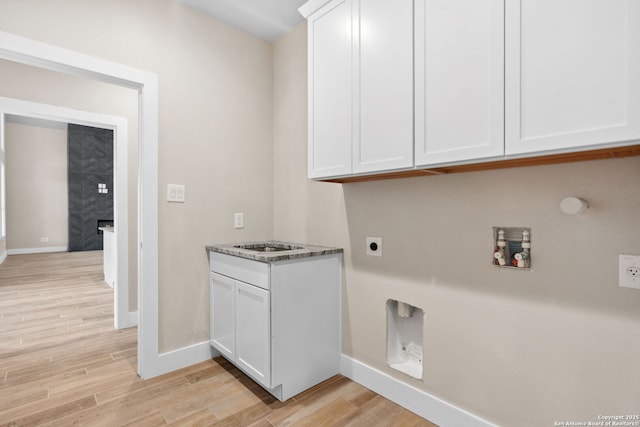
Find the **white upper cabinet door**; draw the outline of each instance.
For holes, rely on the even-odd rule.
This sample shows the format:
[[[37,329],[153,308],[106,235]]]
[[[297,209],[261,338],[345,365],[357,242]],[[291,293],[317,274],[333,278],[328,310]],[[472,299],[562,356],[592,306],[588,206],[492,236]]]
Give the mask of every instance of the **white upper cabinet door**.
[[[352,170],[352,41],[352,0],[334,0],[310,16],[308,22],[308,52],[309,82],[308,93],[309,99],[308,142],[308,178],[316,178],[349,174]]]
[[[513,154],[546,151],[571,151],[582,148],[593,148],[599,144],[620,145],[640,138],[640,0],[507,0],[506,17],[506,154]]]
[[[354,5],[354,52],[353,65],[356,82],[354,86],[354,115],[356,124],[353,128],[353,173],[360,173],[412,167],[413,163],[413,0],[355,0]]]
[[[504,0],[416,0],[415,11],[415,158],[416,166],[446,163],[504,155]]]

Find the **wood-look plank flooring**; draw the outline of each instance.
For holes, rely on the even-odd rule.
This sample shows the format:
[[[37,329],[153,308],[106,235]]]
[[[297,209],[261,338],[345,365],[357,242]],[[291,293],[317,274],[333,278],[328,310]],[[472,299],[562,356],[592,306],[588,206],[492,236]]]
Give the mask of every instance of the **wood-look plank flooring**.
[[[218,358],[146,381],[137,377],[137,329],[115,330],[113,326],[113,291],[103,280],[101,251],[10,256],[0,267],[0,426],[230,426],[435,426],[427,421],[342,376],[338,375],[285,402],[279,402],[227,361]]]

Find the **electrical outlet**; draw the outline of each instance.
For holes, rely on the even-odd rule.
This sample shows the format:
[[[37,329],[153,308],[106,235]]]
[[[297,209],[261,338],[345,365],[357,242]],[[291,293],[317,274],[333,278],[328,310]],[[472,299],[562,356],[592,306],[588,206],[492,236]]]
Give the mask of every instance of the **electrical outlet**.
[[[235,213],[234,216],[234,228],[236,229],[240,229],[244,228],[244,214],[242,213]]]
[[[366,254],[372,256],[382,256],[382,238],[378,237],[366,237]]]
[[[619,255],[619,286],[629,288],[640,289],[640,256],[634,255]]]

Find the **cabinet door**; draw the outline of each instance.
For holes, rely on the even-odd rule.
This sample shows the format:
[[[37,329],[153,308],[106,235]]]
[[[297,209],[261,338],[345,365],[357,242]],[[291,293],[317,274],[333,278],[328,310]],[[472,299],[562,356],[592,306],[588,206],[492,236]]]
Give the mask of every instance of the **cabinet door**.
[[[413,0],[354,0],[354,40],[355,52],[353,65],[356,82],[353,86],[355,126],[353,128],[353,172],[358,173],[413,167]]]
[[[308,124],[308,174],[310,178],[317,178],[349,174],[352,170],[351,166],[352,134],[352,34],[351,22],[352,12],[352,0],[334,0],[308,18],[308,55],[309,78],[308,95],[309,99]]]
[[[417,0],[415,8],[415,58],[415,121],[416,125],[415,156],[417,166],[453,162],[504,155],[504,0]]]
[[[237,352],[236,363],[258,382],[266,387],[271,388],[271,349],[270,344],[271,340],[270,315],[270,292],[242,282],[236,281],[236,348]]]
[[[635,0],[507,0],[506,21],[506,154],[573,149],[601,144],[617,143],[640,138],[640,28],[640,2]]]
[[[210,290],[210,339],[211,345],[232,361],[235,359],[235,282],[229,278],[215,273],[211,273]]]

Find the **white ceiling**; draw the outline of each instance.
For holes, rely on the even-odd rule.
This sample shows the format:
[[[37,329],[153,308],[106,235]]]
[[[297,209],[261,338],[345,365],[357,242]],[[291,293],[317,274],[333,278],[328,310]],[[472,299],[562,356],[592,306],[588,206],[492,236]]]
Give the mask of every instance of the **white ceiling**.
[[[286,33],[303,20],[297,9],[308,0],[182,0],[183,3],[203,12],[244,30],[262,39],[273,42]]]

